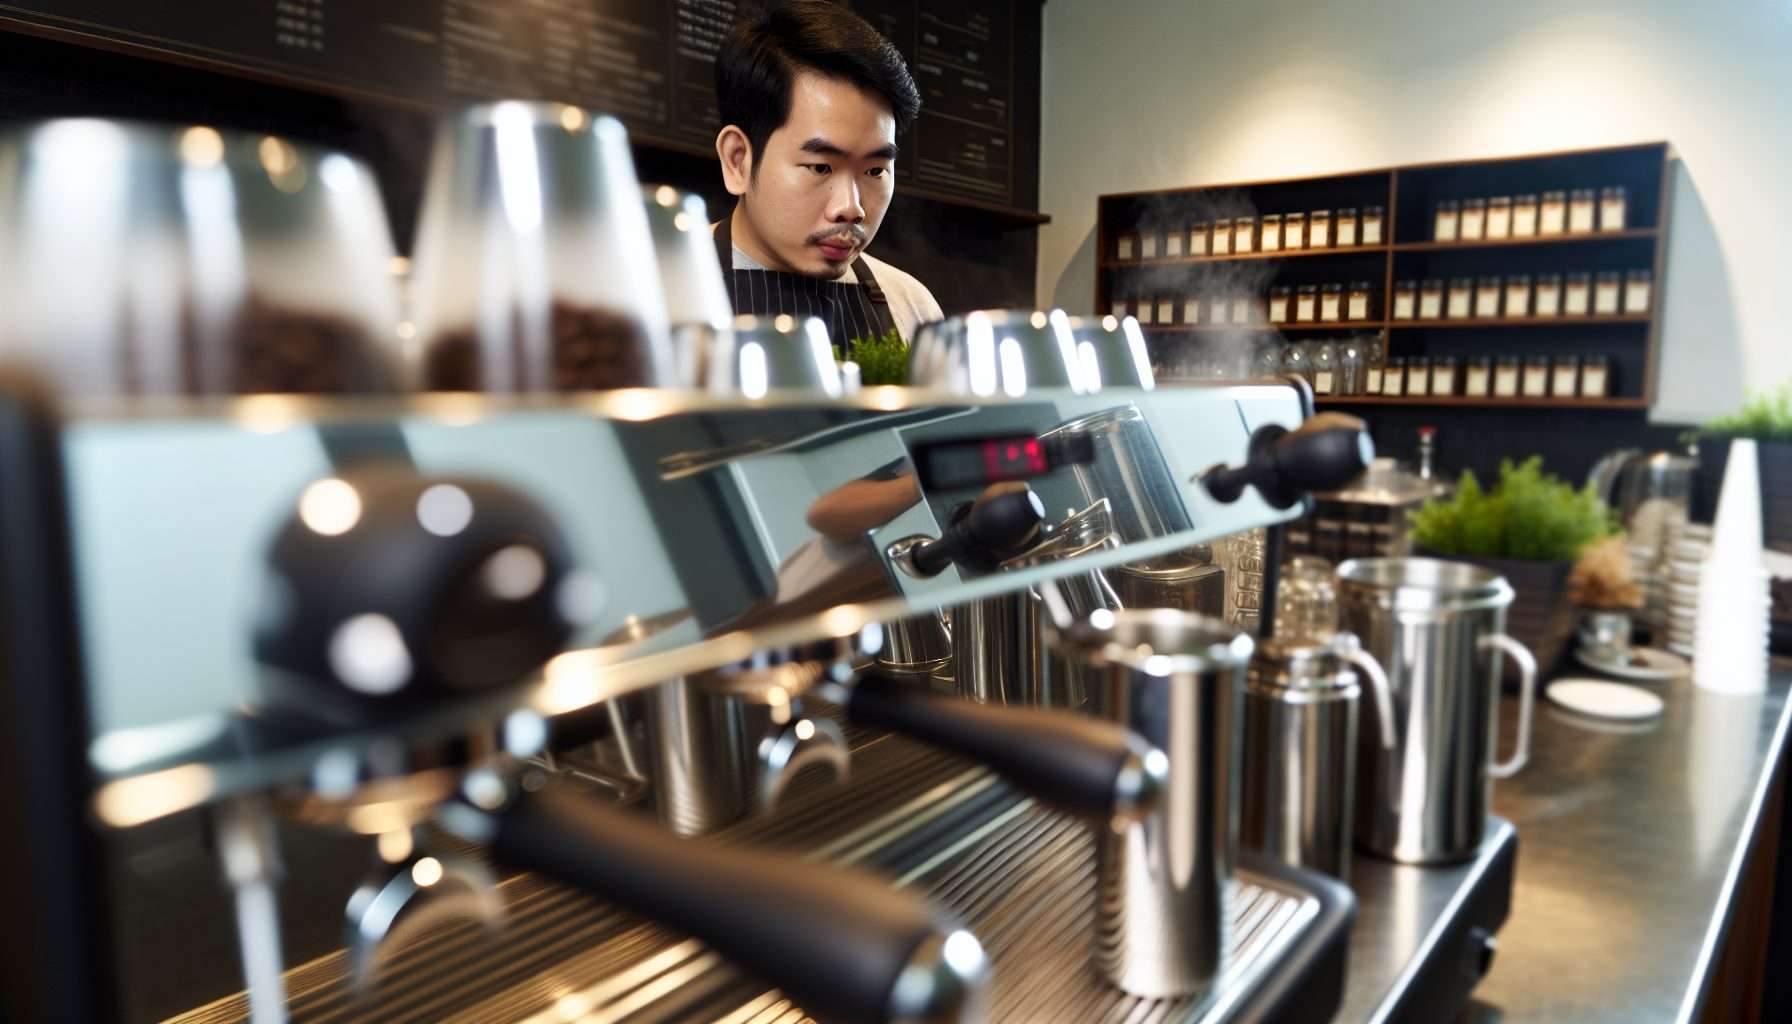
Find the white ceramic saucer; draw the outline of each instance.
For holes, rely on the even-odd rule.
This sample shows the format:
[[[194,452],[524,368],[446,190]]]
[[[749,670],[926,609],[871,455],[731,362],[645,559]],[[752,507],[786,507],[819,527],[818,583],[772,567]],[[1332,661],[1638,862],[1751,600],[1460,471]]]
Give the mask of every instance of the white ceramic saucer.
[[[1563,678],[1550,683],[1545,690],[1546,697],[1552,702],[1574,713],[1602,720],[1619,721],[1641,721],[1657,717],[1663,712],[1664,700],[1656,694],[1633,685],[1589,678]]]
[[[1583,648],[1576,648],[1575,657],[1584,665],[1597,671],[1627,679],[1642,681],[1663,681],[1684,676],[1691,671],[1690,663],[1678,655],[1661,649],[1645,647],[1632,647],[1627,661],[1614,662],[1594,657]]]

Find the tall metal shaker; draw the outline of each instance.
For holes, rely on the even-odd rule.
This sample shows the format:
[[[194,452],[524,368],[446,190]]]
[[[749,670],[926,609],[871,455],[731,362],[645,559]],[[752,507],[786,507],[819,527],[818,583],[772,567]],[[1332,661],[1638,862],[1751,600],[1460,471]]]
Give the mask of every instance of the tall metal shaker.
[[[1394,703],[1395,735],[1387,747],[1381,726],[1363,729],[1359,744],[1355,839],[1362,849],[1405,863],[1443,863],[1471,858],[1482,843],[1493,779],[1513,776],[1528,760],[1537,666],[1528,649],[1504,633],[1506,613],[1515,593],[1504,577],[1475,565],[1422,558],[1376,558],[1347,561],[1338,570],[1341,627],[1358,635],[1387,671]],[[1516,750],[1509,761],[1493,763],[1498,727],[1497,702],[1503,653],[1516,659],[1521,669],[1521,707]]]
[[[1248,671],[1244,702],[1244,759],[1240,846],[1263,853],[1289,864],[1313,869],[1345,881],[1349,876],[1360,696],[1357,670],[1369,679],[1381,734],[1389,744],[1394,731],[1393,709],[1386,676],[1350,633],[1327,638],[1260,641]]]
[[[1168,755],[1170,779],[1159,810],[1143,821],[1104,831],[1099,839],[1094,959],[1098,968],[1118,988],[1145,997],[1191,996],[1207,992],[1227,968],[1234,942],[1231,925],[1238,828],[1240,745],[1239,705],[1252,645],[1250,637],[1214,619],[1171,609],[1101,611],[1058,634],[1059,649],[1100,668],[1104,712]]]

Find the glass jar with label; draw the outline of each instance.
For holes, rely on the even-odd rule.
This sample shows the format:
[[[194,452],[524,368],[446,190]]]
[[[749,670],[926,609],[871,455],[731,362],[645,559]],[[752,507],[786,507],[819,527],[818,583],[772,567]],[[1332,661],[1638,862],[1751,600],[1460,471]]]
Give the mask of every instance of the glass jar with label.
[[[1459,237],[1465,241],[1479,241],[1485,237],[1486,205],[1483,199],[1475,198],[1461,201],[1460,208]]]
[[[1312,383],[1316,394],[1336,394],[1338,364],[1336,346],[1330,341],[1324,341],[1314,345],[1310,355],[1313,379]]]
[[[1299,250],[1306,247],[1306,215],[1302,213],[1290,213],[1283,216],[1283,248],[1287,250]]]
[[[1130,315],[1129,305],[1127,301],[1123,299],[1120,299],[1111,301],[1111,315],[1121,321]]]
[[[1342,320],[1343,312],[1344,293],[1342,285],[1333,283],[1324,285],[1320,289],[1320,301],[1319,320],[1327,322]]]
[[[1206,304],[1206,315],[1208,324],[1229,324],[1231,309],[1229,295],[1215,291],[1209,293]]]
[[[1485,237],[1490,240],[1508,239],[1511,235],[1511,223],[1512,201],[1510,196],[1498,196],[1487,199]]]
[[[1357,209],[1353,208],[1340,208],[1337,212],[1335,223],[1336,245],[1340,247],[1355,247],[1358,243],[1359,233],[1358,228],[1359,222]]]
[[[1211,222],[1210,237],[1210,255],[1221,256],[1231,254],[1232,240],[1232,221],[1228,218],[1220,218]]]
[[[1230,322],[1234,324],[1244,324],[1252,322],[1254,299],[1251,295],[1242,293],[1233,295],[1230,301]]]
[[[1342,395],[1357,395],[1363,393],[1364,377],[1364,352],[1362,343],[1355,339],[1345,339],[1338,344],[1339,379],[1337,392]]]
[[[1590,233],[1596,229],[1596,192],[1591,189],[1575,189],[1570,193],[1568,207],[1568,232],[1573,233]]]
[[[1431,396],[1436,397],[1452,397],[1458,392],[1458,360],[1452,356],[1440,356],[1431,360]]]
[[[1115,259],[1122,261],[1130,261],[1138,258],[1139,235],[1135,230],[1119,234],[1116,244]]]
[[[1413,397],[1424,397],[1430,395],[1430,359],[1425,356],[1413,356],[1406,359],[1406,395]]]
[[[1553,362],[1551,390],[1552,397],[1569,398],[1578,396],[1580,364],[1579,357],[1572,355],[1556,356]]]
[[[1565,275],[1563,293],[1563,313],[1569,316],[1586,316],[1590,310],[1591,294],[1591,276],[1584,272]]]
[[[1491,392],[1492,362],[1489,357],[1471,357],[1466,363],[1462,393],[1467,397],[1486,398]]]
[[[1598,274],[1594,284],[1593,311],[1595,315],[1617,315],[1621,308],[1622,277],[1617,271],[1605,271]]]
[[[1280,343],[1262,343],[1256,350],[1254,361],[1254,374],[1259,377],[1271,377],[1281,373],[1282,356]]]
[[[1210,226],[1207,222],[1197,222],[1190,228],[1187,252],[1190,257],[1208,255]]]
[[[1610,374],[1610,365],[1607,357],[1597,355],[1585,357],[1580,377],[1579,392],[1580,397],[1595,397],[1601,398],[1609,396]]]
[[[1384,242],[1385,210],[1380,206],[1368,206],[1363,208],[1361,218],[1361,242],[1365,245],[1378,245]]]
[[[1556,190],[1543,192],[1539,206],[1538,234],[1546,236],[1563,234],[1567,227],[1567,195],[1565,191]]]
[[[1155,307],[1153,301],[1149,298],[1141,298],[1134,301],[1133,306],[1135,315],[1141,325],[1153,325],[1155,321]]]
[[[1536,194],[1521,194],[1514,197],[1512,208],[1512,229],[1511,233],[1513,237],[1530,237],[1538,233],[1538,198]]]
[[[1447,316],[1451,319],[1465,319],[1471,316],[1474,290],[1473,281],[1469,278],[1456,278],[1451,280],[1448,290],[1447,303]]]
[[[1295,313],[1294,320],[1298,323],[1310,323],[1316,321],[1318,317],[1318,288],[1314,285],[1298,285],[1295,290]]]
[[[1159,325],[1170,325],[1176,323],[1176,306],[1174,297],[1167,295],[1158,296],[1157,303],[1156,318]]]
[[[1487,276],[1479,279],[1476,290],[1475,305],[1475,317],[1480,318],[1496,318],[1500,316],[1501,296],[1501,281],[1499,277]]]
[[[1623,311],[1627,314],[1646,314],[1650,310],[1652,287],[1652,276],[1650,271],[1638,269],[1627,272],[1623,304]]]
[[[1202,303],[1201,297],[1196,294],[1186,295],[1183,301],[1183,312],[1182,323],[1189,325],[1197,325],[1201,323]]]
[[[1331,242],[1330,230],[1331,226],[1331,212],[1327,210],[1317,210],[1311,212],[1308,217],[1308,247],[1314,249],[1330,248]]]
[[[1505,280],[1505,292],[1504,315],[1510,318],[1524,318],[1530,316],[1532,293],[1531,279],[1529,275],[1509,275]]]
[[[1543,274],[1536,278],[1534,293],[1534,315],[1538,317],[1555,317],[1561,314],[1562,282],[1560,275],[1554,274]]]
[[[1493,392],[1494,396],[1508,398],[1517,396],[1520,392],[1521,372],[1520,362],[1517,356],[1501,356],[1496,359],[1494,367]]]
[[[1405,360],[1401,357],[1390,357],[1385,360],[1383,371],[1381,393],[1386,396],[1398,397],[1404,395],[1405,367]]]
[[[1364,393],[1374,395],[1383,393],[1383,376],[1385,368],[1385,346],[1381,335],[1368,340],[1364,346]]]
[[[1346,319],[1352,321],[1362,321],[1370,319],[1372,315],[1371,284],[1367,281],[1351,282],[1347,295]]]
[[[1272,323],[1283,323],[1289,321],[1291,294],[1291,289],[1286,286],[1275,286],[1270,289],[1268,295],[1268,320]]]
[[[1186,233],[1178,229],[1166,232],[1164,240],[1164,257],[1169,258],[1179,258],[1183,255]]]
[[[1256,222],[1254,217],[1240,217],[1233,220],[1233,253],[1241,254],[1252,253],[1255,249],[1255,240]]]
[[[1141,260],[1157,259],[1158,253],[1158,232],[1156,227],[1141,229],[1139,237],[1139,255]]]
[[[1611,186],[1601,189],[1600,196],[1599,229],[1605,232],[1625,231],[1627,218],[1627,192],[1623,186]]]
[[[1416,314],[1418,288],[1414,281],[1401,281],[1395,283],[1393,291],[1392,320],[1409,320],[1414,318]]]
[[[1268,214],[1261,217],[1260,241],[1262,250],[1266,252],[1279,251],[1282,247],[1282,217],[1277,214]]]
[[[1437,203],[1435,208],[1433,240],[1439,242],[1454,242],[1459,238],[1460,204],[1453,200],[1445,200]]]
[[[1282,373],[1290,375],[1297,375],[1303,377],[1310,377],[1310,369],[1305,347],[1297,343],[1286,345],[1282,351]]]
[[[1427,279],[1420,283],[1417,318],[1423,320],[1435,320],[1443,318],[1445,294],[1444,282],[1440,279]]]
[[[1548,396],[1550,369],[1550,361],[1547,356],[1535,355],[1525,358],[1522,391],[1523,398],[1539,398]]]

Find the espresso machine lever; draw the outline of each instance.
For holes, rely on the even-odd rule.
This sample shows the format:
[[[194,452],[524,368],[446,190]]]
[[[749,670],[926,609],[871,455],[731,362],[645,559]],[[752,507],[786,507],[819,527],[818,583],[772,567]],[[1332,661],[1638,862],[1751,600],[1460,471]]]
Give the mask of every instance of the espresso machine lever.
[[[1374,445],[1364,423],[1357,418],[1329,412],[1309,420],[1294,432],[1274,423],[1263,426],[1251,434],[1245,465],[1234,467],[1214,466],[1198,477],[1212,498],[1227,504],[1238,500],[1247,486],[1254,486],[1268,504],[1277,509],[1288,509],[1310,492],[1335,490],[1365,471],[1374,459]]]
[[[1029,548],[1038,536],[1046,520],[1046,511],[1038,495],[1025,482],[1013,481],[990,486],[974,501],[962,503],[954,509],[940,539],[912,545],[903,556],[920,576],[934,576],[954,564],[980,573],[993,572],[1008,558]]]

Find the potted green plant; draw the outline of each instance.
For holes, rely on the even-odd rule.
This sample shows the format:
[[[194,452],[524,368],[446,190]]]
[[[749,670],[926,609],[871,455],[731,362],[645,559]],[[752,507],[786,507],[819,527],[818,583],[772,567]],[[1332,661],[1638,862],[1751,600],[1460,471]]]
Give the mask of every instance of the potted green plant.
[[[1609,508],[1589,487],[1578,489],[1543,471],[1540,455],[1518,463],[1502,459],[1498,486],[1486,491],[1472,472],[1464,472],[1453,497],[1431,500],[1412,513],[1413,541],[1420,554],[1473,563],[1503,575],[1513,587],[1516,597],[1508,613],[1507,632],[1531,649],[1543,671],[1557,664],[1575,627],[1575,611],[1566,586],[1568,574],[1584,546],[1615,533],[1615,520]]]
[[[909,347],[896,330],[892,329],[881,336],[870,336],[851,339],[846,346],[846,359],[857,364],[860,370],[860,383],[866,386],[883,385],[902,385],[908,382]]]
[[[1703,522],[1713,517],[1732,439],[1742,437],[1757,441],[1762,501],[1762,522],[1765,541],[1770,544],[1792,544],[1792,381],[1788,381],[1775,392],[1754,395],[1735,413],[1708,421],[1699,432],[1698,443],[1700,462],[1696,483],[1694,515]]]

